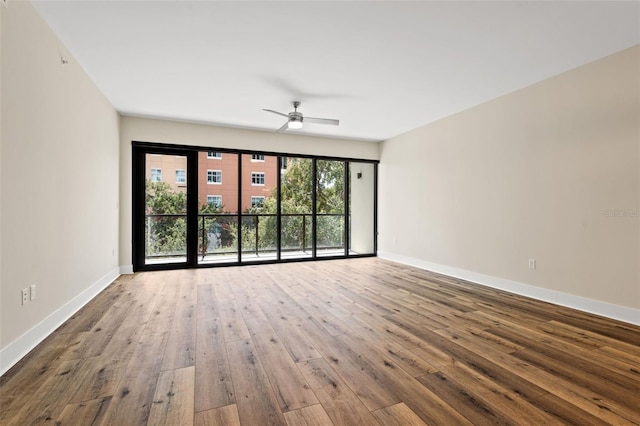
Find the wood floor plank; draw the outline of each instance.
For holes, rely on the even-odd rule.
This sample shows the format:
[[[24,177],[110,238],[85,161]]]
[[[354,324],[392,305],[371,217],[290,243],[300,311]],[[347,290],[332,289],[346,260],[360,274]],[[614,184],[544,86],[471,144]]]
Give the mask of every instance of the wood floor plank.
[[[106,422],[113,425],[130,424],[146,424],[150,411],[163,357],[157,355],[164,353],[167,340],[167,333],[150,335],[142,334],[136,348],[109,406],[106,416]]]
[[[278,401],[270,384],[267,376],[258,358],[255,347],[250,339],[236,340],[226,343],[228,355],[236,396],[236,402],[240,420],[243,424],[268,425],[286,425],[283,414],[279,407]]]
[[[176,309],[174,313],[161,368],[164,371],[193,366],[195,361],[196,319],[196,298],[195,284],[192,280],[182,283],[176,283],[180,288],[176,305]]]
[[[166,282],[162,275],[156,275],[158,289],[152,302],[153,308],[146,325],[143,329],[143,334],[151,334],[164,333],[170,331],[177,306],[177,302],[179,295],[180,287],[171,282]]]
[[[377,371],[379,367],[374,365],[368,360],[360,355],[358,349],[337,340],[337,337],[332,336],[322,327],[313,321],[306,319],[301,319],[303,329],[314,346],[339,374],[369,410],[374,410],[401,402],[400,398],[385,386],[385,382],[381,381]]]
[[[383,408],[375,411],[373,413],[380,422],[382,424],[386,426],[421,426],[426,425],[412,410],[403,403],[399,403],[392,406]]]
[[[195,376],[195,367],[186,367],[173,370],[165,371],[159,375],[148,420],[148,425],[172,425],[189,426],[194,424],[194,398]]]
[[[379,424],[363,403],[349,387],[336,371],[332,369],[325,359],[316,359],[297,364],[309,383],[328,415],[335,425],[347,425],[351,426],[370,425]]]
[[[86,305],[82,311],[75,314],[60,327],[59,331],[62,333],[67,333],[88,332],[100,321],[111,308],[118,303],[127,298],[126,294],[130,286],[131,281],[133,277],[129,275],[122,275],[117,279],[102,292],[99,297],[94,298]]]
[[[110,315],[102,317],[95,325],[83,341],[79,350],[82,358],[100,356],[105,348],[116,334],[123,323],[125,318],[132,312],[135,304],[131,301],[122,303],[118,302],[110,309]]]
[[[513,352],[513,356],[567,380],[581,385],[602,394],[606,394],[623,404],[628,403],[626,397],[629,393],[640,395],[640,382],[635,378],[614,371],[602,364],[607,359],[599,357],[594,351],[582,351],[580,347],[571,346],[562,350],[544,342],[533,338],[529,338],[506,328],[496,328],[490,332],[503,336],[520,343],[528,348]]]
[[[287,412],[284,415],[288,426],[331,426],[333,423],[322,406],[319,404],[318,404]]]
[[[232,297],[221,303],[220,318],[223,327],[222,329],[225,342],[229,342],[248,339],[252,336],[251,335],[244,321],[239,305],[233,295]]]
[[[522,418],[526,418],[531,424],[552,424],[554,419],[543,411],[537,408],[514,392],[503,387],[490,380],[486,379],[484,375],[479,373],[461,362],[445,368],[442,372],[455,380],[463,386],[470,394],[474,394],[476,398],[482,400],[490,407],[493,412],[498,412],[509,418],[511,423],[518,423]]]
[[[427,424],[431,425],[502,424],[637,425],[640,414],[640,327],[482,286],[464,280],[373,258],[135,273],[116,280],[0,378],[0,424],[94,424],[111,425],[184,424],[241,426],[298,424],[357,425]]]
[[[219,318],[211,317],[199,318],[197,322],[196,355],[195,367],[196,371],[195,384],[195,411],[202,411],[235,403],[235,395],[223,335]]]
[[[89,400],[97,400],[114,394],[119,383],[124,375],[127,363],[121,359],[104,356],[89,358],[84,361],[81,371],[79,371],[74,380],[77,387],[69,399],[69,403],[77,403]]]
[[[104,420],[105,414],[112,398],[111,396],[107,396],[107,397],[79,402],[66,405],[62,412],[55,422],[55,426],[71,426],[76,425],[97,426],[102,424]]]
[[[241,425],[236,404],[233,404],[195,413],[194,426],[239,426]]]
[[[56,418],[61,414],[68,402],[71,395],[69,390],[75,390],[75,377],[81,370],[83,360],[72,360],[62,362],[55,373],[44,382],[33,394],[28,396],[28,403],[24,405],[18,413],[7,423],[8,425],[43,424]]]
[[[426,424],[443,424],[472,425],[469,421],[434,393],[423,386],[409,374],[397,366],[390,358],[376,350],[372,345],[357,336],[349,335],[335,337],[346,346],[357,348],[360,355],[361,362],[371,368],[378,380],[397,397],[416,413]]]
[[[102,351],[100,356],[106,358],[118,359],[125,364],[129,361],[136,347],[136,343],[145,327],[146,323],[145,317],[138,315],[129,315],[122,319],[122,322],[117,332],[109,341]]]
[[[319,358],[322,356],[309,341],[301,328],[300,324],[295,317],[287,316],[283,313],[278,314],[278,311],[271,310],[273,304],[261,304],[261,308],[268,319],[270,325],[277,334],[294,361],[295,362]]]
[[[184,312],[176,313],[171,329],[167,334],[168,338],[162,365],[162,370],[164,371],[193,366],[195,361],[196,320],[193,306]]]
[[[219,307],[213,284],[209,283],[197,285],[197,319],[212,317],[220,317]]]
[[[274,334],[258,334],[253,337],[253,341],[258,353],[259,357],[280,405],[280,409],[284,412],[298,409],[317,404],[318,400],[313,392],[280,341],[278,336]]]
[[[578,426],[591,425],[601,425],[605,424],[604,420],[593,415],[581,409],[564,399],[552,394],[547,394],[539,397],[535,401],[535,405],[557,420],[555,423]]]
[[[35,348],[6,373],[0,379],[0,424],[5,423],[15,415],[23,406],[27,404],[30,398],[48,379],[52,377],[64,362],[79,359],[75,357],[69,360],[63,358],[70,345],[76,346],[77,339],[75,333],[62,333],[51,335],[42,343]]]

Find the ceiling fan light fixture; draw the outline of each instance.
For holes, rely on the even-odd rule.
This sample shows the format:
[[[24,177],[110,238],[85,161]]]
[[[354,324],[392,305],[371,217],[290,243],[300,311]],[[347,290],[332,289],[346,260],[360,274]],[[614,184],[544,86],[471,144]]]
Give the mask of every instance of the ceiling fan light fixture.
[[[298,120],[293,120],[288,122],[288,128],[293,129],[299,129],[303,127],[303,122]]]
[[[269,109],[263,109],[264,111],[288,118],[288,120],[275,132],[281,132],[290,129],[302,129],[304,120],[305,121],[316,124],[339,125],[339,120],[313,117],[304,117],[302,113],[297,111],[297,109],[300,105],[300,101],[293,101],[292,104],[295,110],[287,114]]]

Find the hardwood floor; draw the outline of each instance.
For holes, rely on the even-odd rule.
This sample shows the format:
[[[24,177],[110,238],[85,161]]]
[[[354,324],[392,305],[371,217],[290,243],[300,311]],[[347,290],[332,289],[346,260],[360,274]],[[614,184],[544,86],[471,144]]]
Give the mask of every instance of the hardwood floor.
[[[385,425],[479,425],[520,424],[628,425],[640,423],[640,327],[474,285],[455,279],[373,258],[334,261],[143,273],[121,277],[0,379],[0,425],[54,424],[59,425]]]

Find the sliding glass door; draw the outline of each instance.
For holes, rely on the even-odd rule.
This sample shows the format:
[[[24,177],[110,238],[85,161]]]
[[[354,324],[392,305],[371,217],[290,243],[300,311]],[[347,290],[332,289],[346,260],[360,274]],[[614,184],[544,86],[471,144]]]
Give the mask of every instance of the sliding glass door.
[[[239,154],[233,153],[206,150],[197,152],[198,179],[197,183],[198,199],[198,265],[235,262],[239,261],[238,232],[238,190]]]
[[[377,167],[375,162],[198,148],[141,143],[135,142],[133,146],[133,232],[134,270],[144,270],[215,265],[228,265],[370,255],[375,255],[375,184]]]
[[[280,235],[281,259],[304,259],[313,257],[313,231],[314,227],[313,220],[313,158],[281,157],[280,171],[281,217],[281,231]]]
[[[242,164],[241,208],[240,213],[242,224],[242,248],[240,262],[249,262],[272,261],[277,260],[278,253],[277,234],[277,211],[278,201],[277,192],[278,170],[278,157],[261,154],[241,154]]]
[[[345,228],[346,224],[345,209],[346,198],[345,193],[345,162],[334,160],[316,160],[316,197],[316,256],[339,256],[345,254]]]
[[[145,264],[182,263],[187,263],[187,157],[183,155],[145,154],[145,235],[144,254]]]

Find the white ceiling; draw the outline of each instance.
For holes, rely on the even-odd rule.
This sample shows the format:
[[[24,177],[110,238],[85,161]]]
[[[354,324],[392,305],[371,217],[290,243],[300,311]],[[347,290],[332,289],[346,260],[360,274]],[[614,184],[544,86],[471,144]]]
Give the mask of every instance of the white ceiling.
[[[33,1],[35,7],[117,110],[124,114],[168,118],[247,128],[276,130],[286,119],[260,110],[264,107],[289,113],[291,100],[302,100],[301,112],[309,116],[341,119],[340,127],[306,124],[301,133],[376,141],[391,137],[623,49],[640,42],[640,2],[599,1],[579,2],[394,1],[295,1],[284,2],[262,1],[48,1]]]

